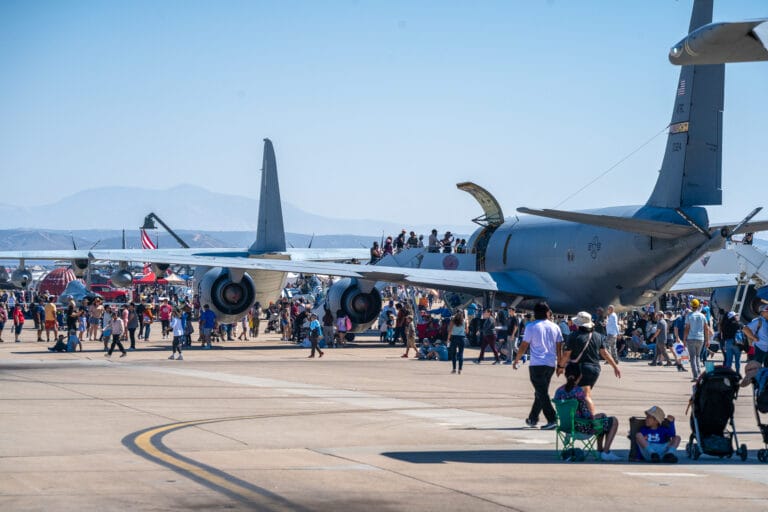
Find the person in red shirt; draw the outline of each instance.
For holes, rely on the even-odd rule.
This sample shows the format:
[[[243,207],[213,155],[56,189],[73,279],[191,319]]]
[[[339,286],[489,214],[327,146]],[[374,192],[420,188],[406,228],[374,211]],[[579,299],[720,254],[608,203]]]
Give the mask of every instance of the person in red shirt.
[[[20,340],[19,337],[22,330],[25,319],[21,307],[21,305],[17,303],[15,306],[13,313],[14,330],[15,338],[15,342],[19,344]]]
[[[159,314],[162,327],[162,338],[165,340],[170,331],[170,324],[171,314],[173,307],[169,304],[167,299],[164,299],[159,309]]]

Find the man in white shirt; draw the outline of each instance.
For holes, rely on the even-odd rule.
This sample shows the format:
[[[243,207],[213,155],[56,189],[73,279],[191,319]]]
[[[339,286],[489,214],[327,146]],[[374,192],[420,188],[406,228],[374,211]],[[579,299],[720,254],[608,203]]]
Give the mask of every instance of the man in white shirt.
[[[534,307],[534,321],[526,324],[523,339],[513,361],[513,368],[517,369],[519,365],[519,359],[530,348],[530,365],[529,369],[530,379],[535,391],[533,404],[528,417],[525,421],[527,426],[532,427],[537,425],[540,413],[544,413],[547,423],[540,428],[544,430],[553,430],[557,424],[557,416],[550,399],[549,386],[562,350],[563,337],[559,326],[551,321],[551,310],[546,302],[539,302]]]
[[[617,340],[620,333],[618,319],[615,309],[613,305],[608,305],[606,311],[607,311],[606,328],[606,337],[605,346],[607,350],[611,355],[616,363],[619,364],[619,359],[617,351]]]

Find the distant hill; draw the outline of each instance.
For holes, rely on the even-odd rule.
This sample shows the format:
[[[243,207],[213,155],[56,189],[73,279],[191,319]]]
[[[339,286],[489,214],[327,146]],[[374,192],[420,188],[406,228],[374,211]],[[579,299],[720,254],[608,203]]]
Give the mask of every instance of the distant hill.
[[[124,229],[135,232],[147,214],[154,212],[174,230],[188,230],[213,232],[234,231],[255,233],[259,201],[241,196],[215,193],[194,185],[180,185],[166,190],[155,190],[136,187],[104,187],[78,192],[50,204],[39,206],[19,206],[0,204],[0,229],[27,228],[37,230],[99,230]],[[397,234],[402,227],[427,235],[433,227],[440,231],[471,232],[472,226],[430,225],[403,226],[383,220],[359,219],[335,219],[312,214],[283,201],[284,224],[287,232],[324,235],[337,234],[369,235],[379,238],[382,233]],[[97,236],[88,240],[95,240],[103,237]]]

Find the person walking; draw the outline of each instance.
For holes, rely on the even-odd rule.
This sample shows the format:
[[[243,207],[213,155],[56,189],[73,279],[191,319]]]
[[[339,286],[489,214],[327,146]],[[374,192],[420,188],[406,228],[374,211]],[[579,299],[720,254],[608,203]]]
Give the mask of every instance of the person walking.
[[[696,381],[700,374],[700,369],[701,353],[703,348],[708,348],[709,344],[709,332],[705,315],[699,309],[700,305],[700,301],[694,298],[690,304],[692,312],[687,316],[685,321],[684,336],[685,343],[689,356],[691,368],[693,376],[692,381]]]
[[[484,310],[482,317],[483,320],[480,328],[481,344],[479,355],[475,363],[480,364],[483,360],[486,347],[490,347],[494,355],[495,359],[494,364],[500,363],[499,354],[496,347],[496,322],[489,307],[489,309]]]
[[[452,374],[461,374],[463,367],[463,355],[464,351],[467,327],[465,318],[462,310],[457,310],[451,320],[450,325],[449,357],[452,363]],[[458,362],[458,371],[457,369]]]
[[[128,305],[128,318],[126,324],[127,329],[129,337],[130,345],[130,350],[135,350],[135,346],[136,340],[135,335],[136,331],[139,326],[139,316],[133,303]]]
[[[753,346],[755,355],[751,357],[763,366],[768,366],[768,304],[764,304],[760,306],[759,317],[754,319],[747,325],[743,328],[743,332]]]
[[[309,317],[309,332],[308,336],[311,344],[311,353],[308,357],[314,359],[315,355],[316,350],[319,354],[319,358],[323,358],[324,352],[319,347],[319,341],[322,334],[322,328],[315,313],[311,313]]]
[[[736,312],[730,310],[725,317],[722,322],[720,330],[720,337],[724,342],[724,366],[729,369],[733,367],[735,362],[735,371],[740,374],[740,363],[743,340],[744,337],[742,331],[743,327]]]
[[[527,426],[534,427],[538,424],[539,415],[543,412],[547,423],[540,428],[544,430],[551,430],[557,427],[556,413],[551,403],[549,393],[549,386],[562,351],[563,338],[561,330],[551,319],[551,310],[546,302],[539,302],[534,307],[534,321],[526,323],[522,342],[515,356],[512,369],[518,369],[520,359],[530,347],[530,355],[529,376],[534,389],[534,400],[529,414],[525,421]]]
[[[405,353],[400,357],[404,358],[408,358],[409,352],[412,348],[414,351],[414,357],[418,357],[418,350],[416,346],[416,333],[415,328],[413,322],[413,318],[410,314],[406,316],[405,322],[405,327],[406,349]]]
[[[178,353],[177,360],[183,360],[182,349],[182,342],[185,334],[184,323],[181,318],[178,311],[176,309],[172,309],[169,324],[169,328],[172,333],[173,338],[172,345],[172,354],[168,359],[173,360],[177,351]]]
[[[573,319],[574,324],[578,327],[578,330],[570,334],[563,346],[556,373],[560,377],[568,366],[578,366],[577,372],[580,377],[578,383],[585,393],[585,400],[592,414],[595,415],[595,408],[591,396],[591,392],[599,377],[601,371],[600,364],[600,356],[613,367],[615,376],[620,379],[621,375],[619,368],[605,346],[605,336],[596,331],[596,324],[589,313],[581,311]]]
[[[108,351],[105,356],[110,358],[116,346],[121,350],[121,357],[125,357],[127,353],[121,342],[121,338],[125,328],[123,321],[118,312],[112,312],[108,326],[111,332],[112,342]]]

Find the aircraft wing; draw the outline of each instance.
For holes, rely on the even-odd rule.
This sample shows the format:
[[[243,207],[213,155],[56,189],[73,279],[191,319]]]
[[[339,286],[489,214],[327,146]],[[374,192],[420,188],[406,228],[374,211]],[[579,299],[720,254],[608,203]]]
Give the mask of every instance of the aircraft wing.
[[[22,250],[24,251],[0,251],[0,260],[9,259],[18,260],[22,259],[29,260],[66,260],[89,259],[90,250]]]
[[[157,254],[158,250],[93,250],[90,258],[96,260],[133,261],[198,266],[223,267],[250,270],[261,270],[328,275],[357,278],[362,280],[388,282],[433,287],[448,290],[498,291],[498,287],[496,282],[488,272],[438,270],[349,264],[308,261],[296,261],[255,257],[250,258],[226,256],[185,254],[180,251]]]
[[[735,273],[712,274],[702,273],[692,273],[690,272],[683,275],[670,289],[671,292],[688,291],[704,289],[736,286],[738,277]]]
[[[651,220],[574,212],[550,209],[544,209],[540,210],[522,207],[517,209],[518,212],[543,217],[586,224],[641,234],[658,238],[674,239],[691,235],[698,231],[691,226]]]

